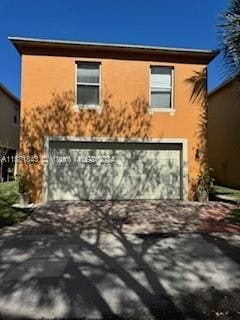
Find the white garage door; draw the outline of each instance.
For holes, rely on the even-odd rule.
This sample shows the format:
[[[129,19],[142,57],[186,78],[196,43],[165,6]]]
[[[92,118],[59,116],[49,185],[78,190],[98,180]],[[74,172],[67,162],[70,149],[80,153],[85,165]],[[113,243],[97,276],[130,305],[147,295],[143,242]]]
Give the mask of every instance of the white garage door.
[[[80,142],[58,141],[51,141],[49,147],[49,158],[47,170],[47,194],[48,200],[102,199],[182,199],[181,182],[181,144],[151,143],[127,143],[105,142]]]

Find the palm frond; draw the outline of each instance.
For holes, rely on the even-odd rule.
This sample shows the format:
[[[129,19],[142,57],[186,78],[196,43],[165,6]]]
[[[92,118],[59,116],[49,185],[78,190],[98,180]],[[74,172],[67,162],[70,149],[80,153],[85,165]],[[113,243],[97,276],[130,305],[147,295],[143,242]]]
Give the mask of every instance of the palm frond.
[[[220,34],[220,47],[223,55],[223,59],[225,66],[224,66],[228,76],[233,76],[240,79],[240,0],[231,0],[229,6],[225,12],[220,16],[220,22],[219,26]]]

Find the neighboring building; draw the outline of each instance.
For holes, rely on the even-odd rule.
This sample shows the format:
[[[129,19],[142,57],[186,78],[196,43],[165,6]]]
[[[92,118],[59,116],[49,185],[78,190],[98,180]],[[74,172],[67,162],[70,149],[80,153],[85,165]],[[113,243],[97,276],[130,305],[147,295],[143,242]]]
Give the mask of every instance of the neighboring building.
[[[46,157],[49,161],[42,161],[21,167],[21,171],[26,177],[26,182],[33,201],[85,199],[192,199],[195,191],[194,187],[202,164],[199,154],[203,153],[200,134],[202,127],[199,121],[203,112],[200,100],[191,101],[193,88],[189,81],[195,74],[204,72],[206,66],[216,55],[217,51],[167,48],[129,45],[86,43],[66,41],[21,38],[11,37],[10,39],[22,56],[22,68],[21,101],[22,105],[21,153]]]
[[[229,187],[240,188],[240,100],[239,85],[236,80],[231,79],[226,81],[209,93],[208,104],[209,104],[208,111],[208,137],[209,159],[209,165],[212,167],[214,176],[216,179],[216,183]]]
[[[18,98],[14,95],[4,86],[0,82],[0,159],[1,157],[0,166],[0,181],[7,181],[12,175],[13,177],[15,167],[14,162],[15,164],[14,158],[18,149],[19,145],[19,128],[20,102]]]

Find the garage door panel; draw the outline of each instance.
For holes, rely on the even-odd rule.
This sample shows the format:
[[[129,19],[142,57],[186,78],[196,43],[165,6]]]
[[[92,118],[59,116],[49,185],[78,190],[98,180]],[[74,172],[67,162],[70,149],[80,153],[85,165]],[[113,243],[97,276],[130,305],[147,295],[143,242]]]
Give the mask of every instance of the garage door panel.
[[[115,182],[113,183],[119,192],[118,196],[125,198],[132,197],[130,198],[145,199],[167,198],[170,196],[176,198],[180,198],[180,178],[179,174],[180,170],[179,161],[179,156],[178,161],[169,159],[165,160],[162,156],[161,152],[156,152],[153,156],[152,152],[145,152],[136,157],[133,156],[134,161],[127,163],[123,163],[122,167],[118,168],[117,174],[114,178]],[[176,184],[179,188],[175,188]],[[170,190],[174,189],[174,192]]]
[[[180,166],[181,150],[163,148],[159,143],[159,150],[155,144],[150,150],[146,150],[139,144],[126,145],[120,149],[116,149],[118,145],[109,143],[107,149],[105,144],[103,149],[98,149],[104,145],[94,143],[94,149],[92,143],[88,143],[89,149],[85,143],[84,148],[73,143],[61,142],[63,143],[50,147],[50,157],[54,161],[49,161],[48,168],[48,199],[55,200],[63,199],[67,200],[74,199],[180,199],[181,195]]]
[[[100,153],[103,157],[103,152],[98,152],[94,155],[91,149],[91,153],[84,149],[82,153],[80,150],[55,150],[56,159],[64,159],[60,162],[52,161],[52,166],[49,171],[49,198],[54,200],[61,199],[77,199],[81,198],[86,199],[92,199],[102,197],[110,198],[110,194],[112,185],[112,180],[111,167],[108,165],[105,166],[101,165],[101,175],[99,173],[99,167],[100,165],[86,162],[87,157],[99,157]]]

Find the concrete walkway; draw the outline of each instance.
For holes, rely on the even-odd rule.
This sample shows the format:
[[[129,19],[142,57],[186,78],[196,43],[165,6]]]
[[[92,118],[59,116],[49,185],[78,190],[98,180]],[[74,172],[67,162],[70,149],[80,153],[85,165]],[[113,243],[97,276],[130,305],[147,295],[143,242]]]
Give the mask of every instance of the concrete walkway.
[[[102,232],[98,229],[76,235],[65,234],[61,235],[12,235],[2,234],[0,240],[0,318],[27,319],[53,318],[114,319],[164,319],[168,320],[187,319],[218,319],[217,314],[225,314],[220,319],[240,319],[240,303],[239,299],[240,289],[240,235],[221,234],[213,235],[203,235],[191,233],[175,235],[167,234],[132,235],[123,233],[120,229],[115,228],[108,233]]]

